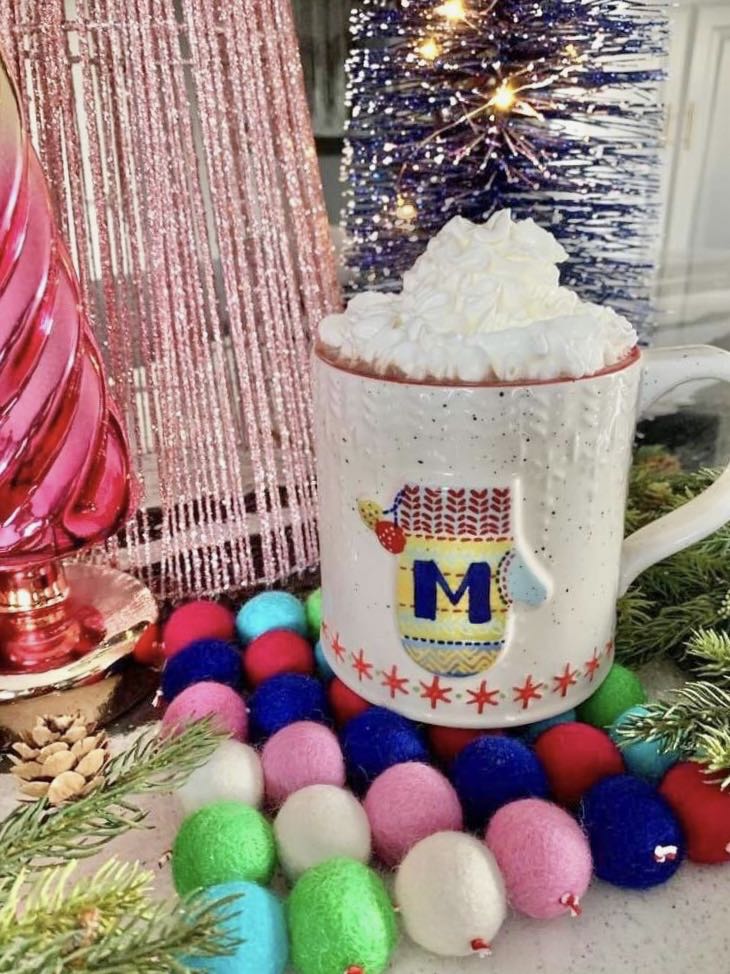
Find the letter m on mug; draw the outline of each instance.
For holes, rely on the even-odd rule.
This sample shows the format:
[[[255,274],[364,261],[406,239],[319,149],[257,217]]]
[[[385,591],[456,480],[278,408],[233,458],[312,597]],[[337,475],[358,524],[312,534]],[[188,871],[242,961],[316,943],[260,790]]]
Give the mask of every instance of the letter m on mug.
[[[508,617],[514,599],[537,605],[545,600],[547,590],[518,553],[512,530],[512,491],[508,488],[437,488],[406,484],[397,494],[387,510],[371,500],[357,502],[363,522],[375,533],[383,548],[398,558],[395,599],[397,621],[404,649],[412,659],[429,672],[453,676],[475,675],[491,667],[503,649]]]

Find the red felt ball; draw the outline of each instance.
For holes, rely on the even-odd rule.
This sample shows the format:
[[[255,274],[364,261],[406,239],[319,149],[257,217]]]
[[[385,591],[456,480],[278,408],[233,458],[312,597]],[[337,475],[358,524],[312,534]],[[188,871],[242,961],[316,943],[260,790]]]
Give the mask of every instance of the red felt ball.
[[[486,731],[482,729],[472,728],[443,727],[432,725],[427,730],[429,745],[436,758],[444,764],[450,764],[465,746],[478,737],[491,733],[504,734],[500,731],[496,732]]]
[[[234,640],[235,626],[235,618],[232,612],[221,604],[208,600],[199,600],[184,604],[173,611],[166,623],[163,631],[164,655],[169,658],[191,643],[201,639],[217,639],[228,641]]]
[[[310,675],[314,672],[315,664],[314,654],[311,646],[306,639],[294,631],[285,629],[273,629],[262,634],[250,642],[243,655],[243,668],[246,679],[251,686],[255,687],[271,677],[288,673],[295,673]]]
[[[570,807],[576,806],[584,793],[604,777],[624,773],[624,763],[620,751],[608,735],[596,727],[578,722],[567,722],[552,727],[539,736],[534,746],[535,751],[547,775],[552,796],[558,803]]]
[[[658,790],[668,803],[679,820],[686,838],[688,859],[696,862],[710,864],[730,861],[730,791],[722,791],[719,786],[722,776],[707,775],[704,771],[704,766],[695,762],[682,762],[673,766],[665,775]]]
[[[329,682],[327,690],[330,706],[338,726],[342,726],[352,719],[370,708],[371,704],[355,693],[340,680],[335,677]]]

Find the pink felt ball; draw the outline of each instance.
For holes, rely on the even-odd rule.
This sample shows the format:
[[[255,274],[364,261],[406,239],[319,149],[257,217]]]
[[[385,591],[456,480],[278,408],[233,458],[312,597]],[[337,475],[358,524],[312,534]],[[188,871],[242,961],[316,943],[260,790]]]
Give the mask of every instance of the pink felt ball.
[[[499,866],[505,882],[508,900],[516,910],[533,918],[546,919],[567,913],[577,916],[580,911],[580,901],[591,881],[592,861],[588,840],[574,819],[561,807],[540,799],[523,799],[505,805],[496,812],[489,823],[485,839]]]
[[[247,736],[248,721],[245,703],[239,694],[229,686],[214,682],[201,682],[189,686],[175,697],[167,708],[162,720],[162,734],[171,734],[179,732],[190,722],[211,715],[213,726],[241,741],[245,741]]]
[[[422,839],[441,831],[460,831],[463,825],[462,809],[454,788],[440,772],[431,766],[416,761],[393,765],[373,780],[363,804],[371,826],[374,851],[385,864],[392,866],[399,864],[411,848]]]
[[[313,673],[315,664],[313,651],[308,641],[296,632],[289,630],[280,629],[267,631],[250,642],[243,655],[243,668],[249,686],[255,687],[271,677],[286,673],[298,673],[309,675]]]
[[[209,600],[198,600],[183,605],[174,610],[165,625],[163,633],[164,655],[169,658],[189,644],[200,639],[212,638],[230,641],[234,638],[235,622],[233,613],[223,605]]]
[[[289,795],[309,785],[326,784],[341,787],[345,782],[345,768],[343,756],[337,737],[327,727],[312,721],[299,721],[288,725],[277,732],[266,742],[261,755],[267,801],[274,806],[282,804]]]

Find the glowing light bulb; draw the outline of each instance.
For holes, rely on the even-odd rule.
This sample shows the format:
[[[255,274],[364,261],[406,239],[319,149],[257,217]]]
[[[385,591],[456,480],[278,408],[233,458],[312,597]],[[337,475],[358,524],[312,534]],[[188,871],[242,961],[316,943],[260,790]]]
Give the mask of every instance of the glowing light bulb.
[[[509,111],[515,103],[516,99],[515,93],[508,82],[502,82],[490,100],[490,104],[502,111]]]
[[[418,213],[416,206],[411,202],[402,197],[399,196],[397,200],[396,215],[399,219],[408,222],[414,221]]]
[[[463,0],[444,0],[444,2],[435,8],[435,12],[450,21],[462,21],[466,19],[466,11],[464,7]]]
[[[435,60],[441,52],[440,46],[432,36],[423,40],[416,49],[416,53],[423,59],[429,61]]]

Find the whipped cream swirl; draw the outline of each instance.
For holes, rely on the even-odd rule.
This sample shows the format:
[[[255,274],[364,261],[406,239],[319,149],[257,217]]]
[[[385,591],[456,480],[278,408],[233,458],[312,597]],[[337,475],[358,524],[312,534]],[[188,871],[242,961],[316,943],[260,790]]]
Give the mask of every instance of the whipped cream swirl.
[[[636,344],[637,336],[629,322],[610,308],[582,301],[570,289],[560,286],[558,264],[568,258],[565,251],[552,235],[531,220],[513,221],[509,210],[500,210],[484,224],[476,224],[458,216],[449,221],[429,243],[426,250],[404,276],[400,294],[365,292],[353,298],[344,313],[327,316],[321,323],[318,335],[325,354],[335,361],[382,375],[398,375],[417,380],[429,378],[457,382],[533,380],[586,376],[620,362]]]

